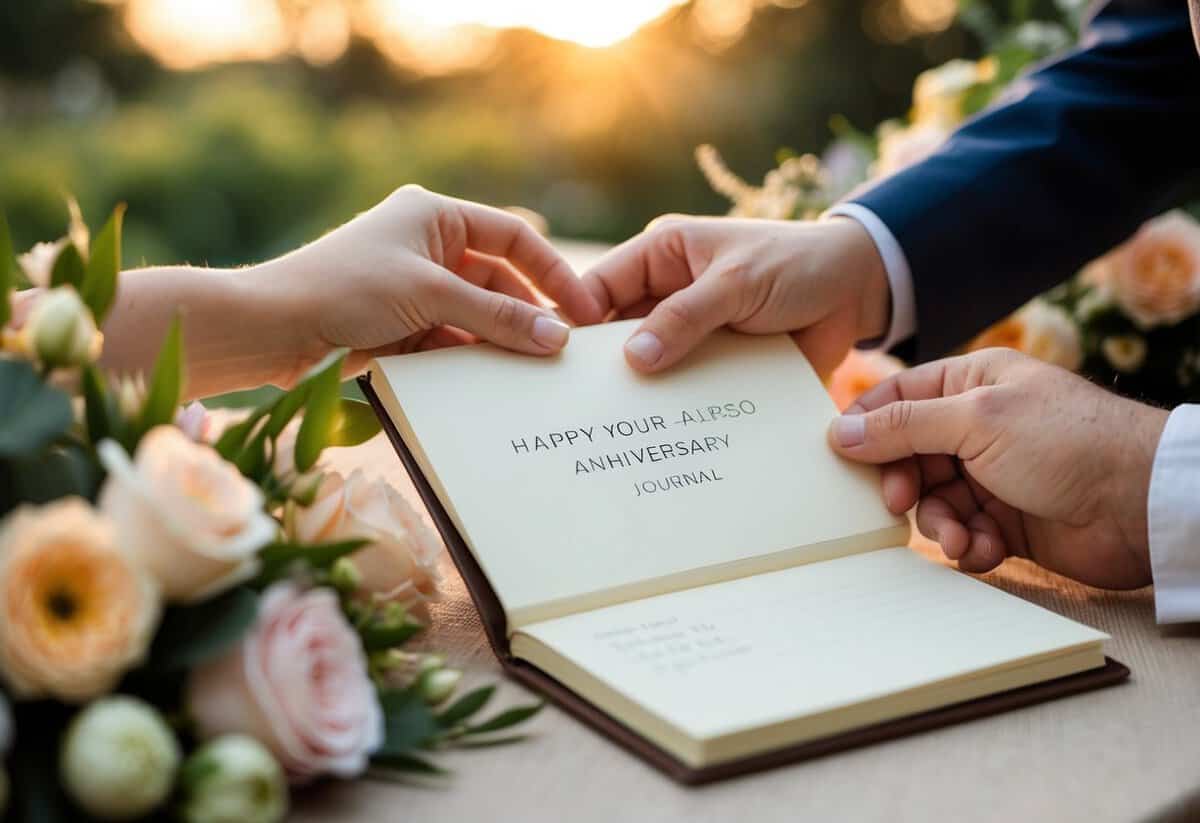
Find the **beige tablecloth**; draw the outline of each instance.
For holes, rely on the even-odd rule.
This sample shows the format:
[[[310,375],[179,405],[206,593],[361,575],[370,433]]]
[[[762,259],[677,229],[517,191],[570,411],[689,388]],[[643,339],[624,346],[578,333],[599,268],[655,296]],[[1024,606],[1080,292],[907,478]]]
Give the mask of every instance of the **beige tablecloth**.
[[[657,821],[938,820],[1128,820],[1167,815],[1181,819],[1200,819],[1200,629],[1164,630],[1155,624],[1150,590],[1119,594],[1095,591],[1044,573],[1021,561],[1010,561],[988,582],[1113,635],[1107,651],[1134,671],[1127,684],[697,789],[682,788],[551,706],[531,724],[532,740],[511,747],[447,753],[436,757],[454,776],[438,783],[330,783],[310,789],[298,798],[295,819],[313,821]],[[436,606],[426,644],[443,651],[476,682],[502,678],[462,583],[447,559],[445,600]],[[360,466],[373,475],[382,474],[414,501],[417,497],[389,445],[382,436],[355,450],[334,450],[333,465],[344,472]],[[530,698],[514,685],[504,683],[499,704]],[[937,555],[927,543],[916,548],[932,557]]]

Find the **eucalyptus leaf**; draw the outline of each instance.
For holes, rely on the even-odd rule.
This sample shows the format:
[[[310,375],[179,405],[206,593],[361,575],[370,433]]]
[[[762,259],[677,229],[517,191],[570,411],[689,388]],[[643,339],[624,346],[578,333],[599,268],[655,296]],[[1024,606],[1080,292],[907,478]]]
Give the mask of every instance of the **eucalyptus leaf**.
[[[195,605],[174,606],[166,610],[152,645],[146,669],[158,672],[173,672],[187,670],[217,657],[238,642],[254,623],[258,610],[258,596],[250,587],[240,586]]]
[[[328,569],[337,560],[354,552],[371,542],[365,538],[346,541],[310,545],[282,542],[270,544],[260,552],[261,569],[258,579],[258,584],[266,584],[287,573],[294,564],[301,563],[318,570]]]
[[[10,295],[16,284],[16,270],[14,262],[12,241],[6,216],[0,211],[0,327],[4,326],[11,318],[11,310]]]
[[[379,698],[385,721],[385,738],[376,756],[392,756],[409,754],[414,750],[427,745],[439,735],[440,728],[432,712],[419,695],[412,691],[391,689],[380,692]]]
[[[92,453],[79,444],[68,442],[51,446],[36,455],[9,459],[4,464],[3,496],[11,503],[45,503],[69,496],[76,496],[91,500],[96,498],[102,477],[102,472]]]
[[[68,285],[78,289],[81,285],[84,278],[84,263],[79,251],[72,242],[67,242],[58,255],[51,272],[51,287],[56,287]]]
[[[80,290],[80,295],[93,314],[97,325],[102,325],[115,299],[118,275],[121,267],[121,240],[122,222],[125,209],[124,204],[119,204],[114,210],[108,221],[92,241],[90,258],[87,262]]]
[[[445,710],[436,716],[438,724],[444,728],[452,727],[472,716],[484,707],[493,696],[496,690],[495,685],[489,685],[474,690],[461,697]]]
[[[476,735],[494,732],[506,729],[524,722],[539,713],[545,706],[544,702],[515,707],[499,714],[487,721],[475,726],[468,726],[463,730],[463,735]]]
[[[44,383],[29,363],[23,361],[0,359],[0,458],[36,454],[67,430],[73,422],[73,412],[69,398],[63,392]]]
[[[170,327],[155,364],[138,428],[139,437],[156,426],[174,422],[181,399],[184,367],[181,318],[177,315]]]

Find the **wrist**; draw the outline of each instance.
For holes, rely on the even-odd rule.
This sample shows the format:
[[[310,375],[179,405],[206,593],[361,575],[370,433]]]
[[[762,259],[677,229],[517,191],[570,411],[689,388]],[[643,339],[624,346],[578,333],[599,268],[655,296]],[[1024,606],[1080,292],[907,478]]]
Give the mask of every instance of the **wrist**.
[[[887,335],[891,325],[892,301],[891,290],[886,267],[874,240],[866,229],[858,220],[848,216],[834,215],[827,221],[837,233],[838,252],[837,256],[840,266],[849,273],[855,289],[854,296],[857,300],[856,342],[879,340]]]
[[[1126,399],[1122,404],[1124,419],[1117,419],[1114,430],[1125,434],[1112,440],[1116,447],[1115,458],[1109,470],[1109,492],[1107,496],[1109,509],[1115,514],[1125,541],[1149,567],[1149,526],[1148,505],[1152,472],[1159,444],[1169,416],[1169,411]]]
[[[293,270],[296,262],[293,254],[242,269],[237,272],[238,290],[242,297],[243,315],[248,326],[255,329],[255,337],[263,343],[260,382],[289,387],[310,364],[317,361],[324,352],[319,334],[312,326],[313,312],[308,305],[313,301],[309,291],[296,282]]]

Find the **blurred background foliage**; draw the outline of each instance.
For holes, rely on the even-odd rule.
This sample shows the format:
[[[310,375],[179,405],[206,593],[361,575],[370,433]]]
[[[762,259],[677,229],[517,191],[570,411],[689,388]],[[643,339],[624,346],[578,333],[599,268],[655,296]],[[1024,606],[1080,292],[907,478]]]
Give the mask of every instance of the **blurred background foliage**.
[[[127,201],[125,264],[184,262],[229,265],[257,261],[303,242],[373,204],[404,182],[496,205],[522,205],[543,213],[557,235],[609,241],[624,239],[661,212],[721,213],[726,207],[695,169],[693,147],[716,144],[732,167],[753,180],[771,168],[779,147],[818,152],[830,142],[834,114],[863,129],[906,111],[915,74],[955,56],[977,56],[980,42],[956,22],[956,0],[697,0],[681,3],[643,1],[633,34],[597,48],[585,19],[557,38],[540,32],[536,10],[522,28],[487,28],[468,19],[438,28],[395,12],[382,0],[5,0],[0,11],[0,206],[9,216],[17,248],[61,235],[65,222],[64,194],[74,193],[93,222],[119,201]],[[1002,13],[1028,13],[1031,2],[995,0],[989,4]],[[571,25],[560,0],[549,0],[544,19]]]

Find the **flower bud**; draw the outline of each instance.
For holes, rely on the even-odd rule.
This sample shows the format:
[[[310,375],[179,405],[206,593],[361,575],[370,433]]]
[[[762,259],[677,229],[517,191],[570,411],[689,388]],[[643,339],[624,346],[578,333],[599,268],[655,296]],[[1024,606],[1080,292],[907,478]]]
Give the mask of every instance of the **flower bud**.
[[[44,364],[52,368],[76,366],[94,361],[100,354],[103,338],[97,329],[90,311],[72,287],[63,286],[52,290],[37,300],[23,329],[24,348]]]
[[[442,668],[427,672],[420,678],[419,685],[421,696],[428,705],[439,705],[452,695],[462,678],[462,672],[454,669]]]
[[[123,375],[112,378],[111,387],[112,394],[116,397],[118,407],[123,417],[128,420],[136,420],[141,414],[147,394],[147,388],[144,376],[140,372],[132,375]]]
[[[181,757],[179,744],[171,730],[153,707],[135,698],[118,695],[98,700],[79,713],[68,728],[60,757],[60,774],[63,786],[78,805],[95,817],[107,820],[128,820],[146,815],[159,806],[170,794]]]
[[[347,557],[340,557],[332,566],[330,573],[330,584],[340,592],[348,594],[357,590],[362,585],[362,577],[352,562]]]
[[[200,747],[184,764],[180,778],[182,797],[179,813],[185,823],[274,823],[283,819],[286,813],[288,799],[283,770],[268,750],[257,739],[244,735],[234,734],[219,737]]]

